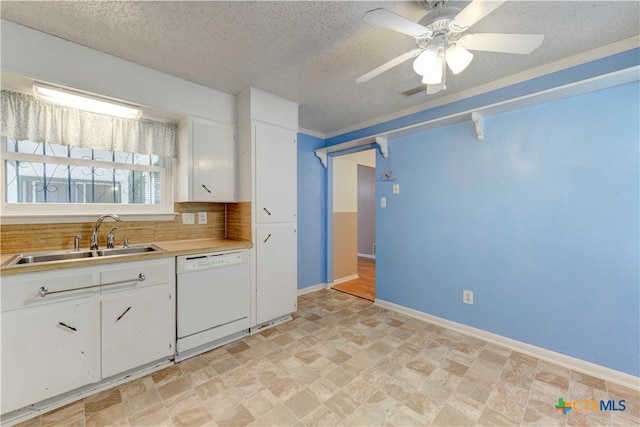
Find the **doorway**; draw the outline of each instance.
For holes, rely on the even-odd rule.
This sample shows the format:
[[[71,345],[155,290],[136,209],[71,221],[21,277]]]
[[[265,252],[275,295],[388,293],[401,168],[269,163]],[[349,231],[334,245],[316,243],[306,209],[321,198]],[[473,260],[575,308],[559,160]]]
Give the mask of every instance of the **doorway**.
[[[375,166],[376,151],[373,149],[364,151],[333,157],[333,233],[333,267],[332,288],[347,293],[372,301],[375,299]]]

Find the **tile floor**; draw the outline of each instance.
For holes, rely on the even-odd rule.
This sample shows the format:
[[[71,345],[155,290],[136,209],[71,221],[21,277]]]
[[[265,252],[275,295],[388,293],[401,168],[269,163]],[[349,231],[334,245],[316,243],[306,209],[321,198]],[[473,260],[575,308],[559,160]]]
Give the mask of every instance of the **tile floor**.
[[[127,384],[94,395],[20,424],[24,426],[96,426],[100,425],[145,426],[313,426],[317,425],[388,426],[542,425],[546,426],[639,425],[639,393],[630,389],[378,307],[365,300],[332,290],[322,290],[299,297],[299,310],[292,321],[196,357]],[[625,399],[625,412],[570,412],[566,415],[554,408],[560,396],[569,402],[578,399]]]

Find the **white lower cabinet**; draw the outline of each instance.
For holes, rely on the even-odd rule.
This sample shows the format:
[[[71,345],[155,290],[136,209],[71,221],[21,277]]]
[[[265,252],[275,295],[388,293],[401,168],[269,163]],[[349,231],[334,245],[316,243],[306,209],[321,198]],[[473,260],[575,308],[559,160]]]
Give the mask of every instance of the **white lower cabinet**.
[[[117,374],[160,361],[173,359],[175,344],[175,258],[158,259],[6,276],[2,278],[1,323],[1,411],[5,414],[101,381]]]
[[[129,263],[101,272],[101,286],[102,368],[102,377],[106,378],[163,358],[173,356],[175,352],[175,258]]]
[[[96,368],[96,345],[99,341],[98,323],[95,314],[95,300],[91,298],[83,298],[77,300],[48,304],[41,306],[2,313],[2,412],[9,412],[96,381],[100,378]]]
[[[168,285],[159,285],[132,291],[123,291],[112,294],[103,299],[101,303],[102,347],[102,377],[105,378],[135,368],[173,353],[173,342],[175,334],[171,327],[171,306],[174,302]]]
[[[296,262],[297,250],[297,240],[295,224],[290,223],[260,225],[256,226],[256,271],[258,275],[256,289],[256,315],[257,325],[295,312],[297,305],[297,266]]]

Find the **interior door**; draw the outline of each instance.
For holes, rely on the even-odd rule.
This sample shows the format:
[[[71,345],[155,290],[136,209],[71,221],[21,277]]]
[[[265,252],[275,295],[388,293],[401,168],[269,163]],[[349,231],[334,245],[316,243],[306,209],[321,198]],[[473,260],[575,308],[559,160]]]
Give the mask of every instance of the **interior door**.
[[[361,165],[357,166],[357,177],[358,187],[357,191],[358,229],[358,254],[361,255],[375,256],[375,185],[376,181],[375,174],[375,168]]]

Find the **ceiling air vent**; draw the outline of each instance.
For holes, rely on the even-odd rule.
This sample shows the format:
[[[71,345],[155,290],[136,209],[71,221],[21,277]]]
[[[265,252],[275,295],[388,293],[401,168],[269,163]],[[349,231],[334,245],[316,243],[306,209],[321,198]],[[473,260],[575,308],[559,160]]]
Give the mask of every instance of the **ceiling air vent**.
[[[425,94],[426,92],[427,86],[426,84],[422,84],[418,86],[417,87],[411,88],[402,92],[400,92],[403,96],[408,97],[421,93]]]

